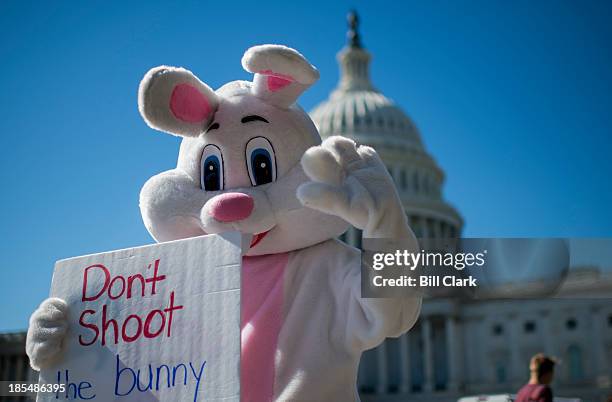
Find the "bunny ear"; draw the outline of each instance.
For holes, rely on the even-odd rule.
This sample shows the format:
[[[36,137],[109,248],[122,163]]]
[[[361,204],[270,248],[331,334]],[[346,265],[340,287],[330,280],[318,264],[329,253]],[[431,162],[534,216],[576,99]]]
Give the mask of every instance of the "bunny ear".
[[[255,74],[253,82],[253,94],[269,103],[280,107],[287,108],[295,102],[301,93],[319,79],[319,71],[313,66],[296,50],[280,45],[263,45],[252,47],[246,51],[242,59],[242,64],[245,70]]]
[[[176,135],[185,136],[197,136],[206,128],[212,119],[218,106],[218,98],[212,89],[189,71],[182,68],[162,66],[151,69],[140,83],[138,100],[140,113],[150,127]]]

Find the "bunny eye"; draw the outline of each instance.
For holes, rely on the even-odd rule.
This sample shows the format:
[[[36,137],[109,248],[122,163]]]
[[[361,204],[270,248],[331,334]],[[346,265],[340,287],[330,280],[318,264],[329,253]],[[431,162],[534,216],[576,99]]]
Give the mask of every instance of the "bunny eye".
[[[203,150],[201,158],[201,188],[206,191],[215,191],[222,190],[224,185],[223,168],[223,160],[221,150],[216,146],[211,144],[206,146]]]
[[[272,182],[276,180],[276,163],[274,150],[270,142],[265,137],[255,137],[248,142],[246,148],[246,156],[247,168],[252,185],[256,186]]]

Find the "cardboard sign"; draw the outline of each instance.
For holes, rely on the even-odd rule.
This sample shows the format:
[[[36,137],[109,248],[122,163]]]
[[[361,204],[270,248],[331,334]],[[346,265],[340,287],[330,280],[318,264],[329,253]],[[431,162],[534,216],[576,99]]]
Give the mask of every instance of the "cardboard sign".
[[[241,239],[238,233],[212,235],[62,260],[56,263],[50,295],[66,300],[69,306],[69,331],[65,340],[62,360],[54,367],[40,371],[40,384],[66,384],[65,391],[38,395],[38,401],[75,400],[126,401],[239,401]]]

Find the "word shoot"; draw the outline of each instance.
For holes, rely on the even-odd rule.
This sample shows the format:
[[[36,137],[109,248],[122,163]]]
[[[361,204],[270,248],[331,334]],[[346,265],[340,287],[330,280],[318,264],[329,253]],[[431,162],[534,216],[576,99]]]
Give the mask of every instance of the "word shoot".
[[[101,345],[107,345],[107,334],[111,334],[110,341],[115,344],[121,341],[128,343],[136,341],[141,337],[150,338],[155,338],[159,336],[171,337],[173,316],[175,311],[183,309],[182,305],[175,305],[175,292],[171,290],[167,307],[161,306],[148,312],[137,314],[133,313],[122,319],[116,319],[108,316],[108,304],[104,304],[101,309],[101,319],[96,323],[88,321],[88,317],[97,315],[96,309],[84,309],[80,315],[79,322],[81,327],[87,329],[88,335],[79,334],[79,343],[84,346],[90,346],[100,339]],[[128,299],[135,297],[155,296],[158,283],[165,281],[166,275],[159,275],[160,259],[156,259],[153,263],[148,265],[147,271],[153,266],[152,274],[148,277],[138,273],[131,275],[126,278],[120,274],[113,277],[107,267],[101,264],[90,265],[83,270],[82,297],[83,302],[95,301],[104,295],[108,298],[108,303],[123,299]],[[104,276],[103,285],[91,290],[89,277],[96,274]]]

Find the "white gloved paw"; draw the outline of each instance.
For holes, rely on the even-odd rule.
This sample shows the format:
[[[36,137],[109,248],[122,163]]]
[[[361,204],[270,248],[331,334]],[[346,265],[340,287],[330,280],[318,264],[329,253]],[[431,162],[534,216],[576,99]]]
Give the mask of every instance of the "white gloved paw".
[[[404,212],[392,179],[382,161],[373,148],[366,146],[359,146],[351,139],[339,136],[328,137],[320,146],[312,147],[306,151],[301,160],[302,166],[311,181],[303,184],[297,189],[297,196],[303,205],[341,218],[358,228],[364,230],[364,236],[381,237],[406,237],[411,233],[407,225]]]
[[[26,341],[26,352],[30,360],[30,364],[33,369],[38,370],[49,366],[61,355],[62,349],[62,344],[68,328],[68,306],[64,300],[57,298],[49,298],[42,302],[38,309],[31,315]]]

